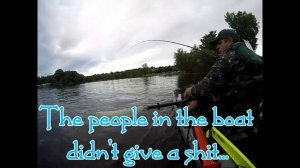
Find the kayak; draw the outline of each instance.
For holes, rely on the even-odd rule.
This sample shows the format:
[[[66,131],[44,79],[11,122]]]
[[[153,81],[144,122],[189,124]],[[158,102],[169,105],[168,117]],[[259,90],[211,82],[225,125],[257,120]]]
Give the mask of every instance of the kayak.
[[[208,129],[205,134],[204,128],[199,126],[180,126],[179,129],[187,148],[194,149],[194,145],[193,140],[197,140],[198,144],[198,148],[206,152],[207,145],[211,145],[213,143],[210,141],[217,142],[218,146],[222,148],[225,152],[219,155],[228,155],[230,159],[226,160],[195,160],[195,164],[197,168],[223,168],[248,167],[253,168],[255,167],[245,155],[233,144],[218,130],[214,127]],[[182,101],[183,95],[181,91],[178,89],[174,91],[174,102]],[[178,105],[174,105],[174,114],[178,109],[182,109],[184,107]]]
[[[197,168],[230,168],[243,167],[256,168],[249,159],[215,127],[212,127],[206,130],[202,127],[198,126],[178,126],[182,137],[185,143],[186,147],[190,149],[194,149],[194,145],[193,141],[197,139],[198,145],[198,149],[205,151],[207,151],[207,145],[211,145],[215,141],[218,145],[218,150],[221,151],[226,151],[219,154],[221,155],[228,155],[230,159],[226,160],[193,160]],[[162,107],[173,106],[172,112],[175,116],[177,110],[183,108],[185,103],[189,102],[197,98],[192,98],[188,100],[183,100],[183,95],[180,89],[174,91],[174,96],[173,102],[161,104],[157,103],[156,105],[148,106],[138,106],[137,109],[138,115],[146,112],[150,109],[159,109]],[[96,116],[99,117],[106,116],[110,118],[114,116],[127,116],[132,117],[132,109],[127,108],[121,110],[97,113]]]
[[[194,149],[194,145],[193,141],[196,140],[198,141],[199,148],[201,149],[202,145],[200,148],[199,142],[204,142],[200,145],[204,144],[203,145],[207,144],[207,141],[202,139],[200,141],[200,138],[201,136],[197,136],[196,134],[196,130],[197,131],[199,135],[201,134],[202,136],[203,138],[203,131],[204,131],[201,127],[197,126],[193,127],[193,126],[179,126],[180,132],[185,143],[187,148]],[[182,95],[180,92],[180,90],[175,90],[174,93],[174,100],[175,102],[183,100],[182,99]],[[196,160],[194,161],[197,168],[202,168],[205,166],[203,165],[207,163],[205,160],[205,162],[201,160]],[[221,164],[214,161],[209,161],[209,165],[211,162],[211,165],[216,165],[216,166],[216,168],[220,167],[218,166]],[[174,106],[174,112],[175,112],[180,108],[184,108],[176,105],[174,105]],[[215,167],[215,166],[211,166],[214,167]]]

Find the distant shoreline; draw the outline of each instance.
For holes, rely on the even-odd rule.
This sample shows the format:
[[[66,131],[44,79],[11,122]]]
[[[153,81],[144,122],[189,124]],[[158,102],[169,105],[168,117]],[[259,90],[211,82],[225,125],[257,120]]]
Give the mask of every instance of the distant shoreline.
[[[38,81],[37,84],[39,87],[48,86],[60,87],[69,86],[90,82],[103,81],[118,79],[134,78],[139,77],[146,77],[158,75],[168,75],[182,73],[174,66],[159,67],[157,68],[153,67],[149,67],[145,63],[142,68],[133,69],[119,72],[119,71],[115,72],[99,74],[95,74],[90,76],[85,76],[82,74],[80,74],[75,71],[64,71],[61,69],[56,70],[56,72],[52,75],[38,77]]]
[[[100,80],[94,81],[90,81],[81,83],[77,83],[80,84],[95,82],[104,81],[116,80],[123,79],[138,78],[142,78],[156,76],[170,76],[174,75],[185,74],[184,72],[176,71],[172,72],[168,72],[158,73],[148,74],[144,76],[130,77],[121,78],[113,79]],[[53,85],[50,83],[44,83],[42,84],[38,84],[37,86],[38,88],[43,87],[48,87],[48,86],[53,87],[57,87],[74,86],[78,84],[68,85],[59,86]]]

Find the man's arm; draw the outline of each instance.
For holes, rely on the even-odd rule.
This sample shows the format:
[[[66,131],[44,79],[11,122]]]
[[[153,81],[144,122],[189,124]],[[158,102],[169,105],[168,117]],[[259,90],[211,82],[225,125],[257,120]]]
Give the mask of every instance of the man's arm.
[[[187,97],[191,96],[200,98],[206,96],[210,93],[215,93],[219,91],[218,89],[222,89],[222,85],[229,83],[227,82],[231,82],[234,77],[234,68],[236,64],[238,64],[239,60],[237,56],[232,52],[227,55],[216,60],[216,61],[209,72],[208,73],[201,81],[196,84],[191,88],[186,90],[185,96]]]

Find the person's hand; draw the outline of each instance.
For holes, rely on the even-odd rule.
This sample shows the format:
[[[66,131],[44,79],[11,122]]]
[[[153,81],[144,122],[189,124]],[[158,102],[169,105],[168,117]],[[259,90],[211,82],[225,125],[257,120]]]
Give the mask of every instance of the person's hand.
[[[188,106],[188,112],[191,113],[197,110],[198,106],[198,102],[197,101],[193,101],[189,103]]]
[[[196,110],[198,105],[197,101],[194,101],[187,103],[188,107],[189,111],[188,109],[189,113],[190,113]],[[184,98],[185,100],[191,98],[192,96],[192,87],[189,87],[188,89],[187,87],[184,93]]]
[[[192,97],[192,89],[191,91],[192,87],[189,87],[188,89],[187,87],[184,93],[184,99],[188,99]]]

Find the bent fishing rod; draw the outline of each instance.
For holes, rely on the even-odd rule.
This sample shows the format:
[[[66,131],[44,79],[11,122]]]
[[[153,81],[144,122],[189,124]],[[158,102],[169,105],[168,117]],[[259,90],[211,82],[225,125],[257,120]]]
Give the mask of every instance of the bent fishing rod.
[[[184,100],[174,102],[159,104],[161,103],[158,103],[155,105],[146,106],[147,109],[156,109],[156,108],[160,109],[161,107],[165,107],[175,105],[181,105],[185,103],[197,100],[197,98],[195,97],[194,97]],[[129,49],[129,50],[138,45],[142,43],[149,42],[162,42],[171,43],[184,46],[192,49],[195,49],[206,54],[213,56],[213,55],[203,51],[204,50],[201,50],[195,47],[190,46],[185,44],[172,41],[166,40],[144,40],[146,41],[142,41],[136,44]]]
[[[176,42],[165,40],[144,40],[146,41],[142,41],[138,43],[132,47],[130,48],[132,48],[142,43],[149,42],[153,41],[154,42],[158,42],[156,41],[162,42],[171,43],[180,45],[194,49],[196,48],[185,44],[184,44]]]
[[[187,47],[193,49],[195,49],[196,50],[204,53],[214,57],[215,56],[211,54],[197,48],[198,47],[193,47],[185,44],[172,41],[166,40],[144,40],[146,41],[142,41],[136,44],[130,48],[127,50],[129,50],[142,43],[149,42],[160,42],[171,43]]]

